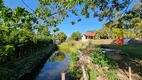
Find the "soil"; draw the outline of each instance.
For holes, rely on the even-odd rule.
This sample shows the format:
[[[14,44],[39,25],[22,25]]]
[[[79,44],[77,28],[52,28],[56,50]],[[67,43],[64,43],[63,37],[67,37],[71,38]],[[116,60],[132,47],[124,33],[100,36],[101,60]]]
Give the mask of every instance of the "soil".
[[[129,77],[129,66],[131,69],[131,73],[130,71],[132,80],[142,80],[142,65],[141,65],[134,61],[129,59],[125,59],[127,60],[120,61],[118,62],[119,68],[117,70],[117,74],[118,80],[130,80]]]

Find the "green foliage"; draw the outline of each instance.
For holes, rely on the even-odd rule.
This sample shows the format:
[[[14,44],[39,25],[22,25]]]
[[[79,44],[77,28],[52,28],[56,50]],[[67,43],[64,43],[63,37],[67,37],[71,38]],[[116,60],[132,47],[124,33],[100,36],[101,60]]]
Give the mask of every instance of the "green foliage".
[[[103,28],[95,31],[95,36],[94,34],[95,38],[96,39],[112,39],[113,37],[111,29],[107,28]]]
[[[141,31],[142,27],[141,29],[142,23],[141,12],[141,8],[142,2],[139,1],[135,3],[133,7],[133,8],[128,11],[123,15],[120,14],[123,14],[119,12],[119,13],[117,12],[115,12],[119,14],[119,16],[116,16],[116,19],[108,21],[108,22],[104,24],[104,28],[105,27],[113,29],[112,28],[114,29],[112,30],[114,33],[114,37],[119,38],[126,38],[126,36],[130,38],[142,37],[140,36],[142,36],[141,33],[142,33]],[[103,32],[102,30],[101,32]],[[131,35],[128,35],[129,34]]]
[[[59,50],[62,52],[69,52],[67,53],[73,52],[77,52],[79,48],[81,48],[83,44],[83,42],[79,41],[81,42],[77,41],[67,41],[69,42],[64,42],[59,45]]]
[[[50,34],[50,32],[47,26],[45,25],[39,25],[38,29],[38,33],[37,34],[41,35],[45,35],[49,36]]]
[[[79,32],[74,32],[71,34],[71,38],[72,40],[76,40],[77,41],[81,39],[81,33]]]
[[[108,59],[104,57],[106,56],[104,56],[102,50],[96,49],[94,53],[93,54],[93,62],[98,64],[102,66],[103,67],[108,66],[107,63],[106,59]]]
[[[116,74],[116,70],[118,67],[117,63],[111,59],[110,59],[106,57],[105,56],[102,50],[97,46],[92,44],[93,43],[88,43],[88,46],[82,50],[82,49],[80,50],[84,53],[87,53],[86,56],[90,54],[91,52],[92,54],[90,56],[92,59],[93,64],[88,64],[85,68],[87,75],[89,79],[90,80],[95,80],[100,76],[107,78],[110,80],[115,80],[117,79]],[[78,57],[79,54],[77,53],[71,53],[73,52],[69,53],[70,57],[69,71],[71,78],[71,79],[75,80],[73,79],[80,79],[82,76],[83,75],[82,72],[79,62]]]
[[[117,63],[111,59],[105,57],[105,56],[102,50],[98,48],[97,47],[92,55],[93,61],[96,65],[97,64],[101,66],[101,68],[104,68],[104,72],[103,72],[105,76],[109,78],[109,80],[116,80],[117,79],[116,74],[116,70],[118,67]],[[100,72],[96,70],[96,73]],[[108,69],[105,69],[106,66]]]
[[[3,80],[15,80],[17,75],[16,76],[16,72],[13,70],[6,68],[0,68],[0,79]]]
[[[141,50],[142,46],[140,45],[135,44],[135,42],[132,42],[128,44],[123,46],[113,45],[104,45],[107,47],[114,49],[122,50],[127,53],[130,57],[134,59],[138,59],[141,60],[142,58],[142,53],[141,55],[142,49]]]
[[[44,25],[39,25],[38,23],[39,19],[35,14],[28,12],[25,8],[17,7],[13,9],[7,7],[3,5],[3,0],[0,0],[0,34],[0,64],[5,63],[12,60],[22,57],[37,51],[49,45],[52,41],[51,34],[50,36],[49,31],[47,25],[43,24]]]
[[[69,53],[70,59],[69,70],[68,71],[71,77],[71,79],[80,79],[82,75],[82,72],[78,66],[77,68],[77,65],[78,53],[74,52],[70,52],[72,53]]]
[[[75,23],[76,22],[72,21],[71,24],[74,25]]]
[[[70,74],[72,80],[73,79],[80,79],[82,76],[82,71],[77,68],[72,68],[69,74]]]
[[[36,37],[34,41],[32,41],[20,43],[17,45],[15,42],[15,45],[10,45],[2,46],[0,50],[1,59],[0,62],[1,64],[15,59],[18,58],[25,56],[29,54],[33,54],[32,53],[37,51],[43,48],[48,46],[52,41],[52,38],[47,36],[48,37],[44,36],[39,36],[41,37]]]
[[[117,65],[114,61],[110,59],[105,57],[104,53],[101,49],[97,48],[96,48],[92,55],[93,58],[93,62],[102,66],[102,67],[106,67],[111,66],[109,67],[116,68],[117,66]]]
[[[78,54],[74,52],[72,52],[68,55],[70,55],[70,59],[72,62],[76,62],[77,60]]]
[[[122,39],[123,37],[123,29],[121,28],[113,28],[114,36],[114,37],[118,39]]]
[[[64,53],[63,52],[59,52],[55,54],[53,61],[59,62],[63,61],[66,57]]]
[[[54,36],[56,36],[56,40],[59,40],[61,43],[65,41],[67,37],[65,33],[63,32],[59,32]]]
[[[38,0],[39,2],[39,6],[36,10],[36,14],[46,23],[49,23],[46,25],[51,26],[57,26],[55,25],[61,23],[64,19],[70,16],[70,12],[71,13],[76,16],[80,16],[81,15],[87,17],[85,18],[89,18],[91,16],[90,11],[94,13],[93,17],[98,17],[98,18],[101,22],[104,18],[113,19],[115,18],[114,14],[116,13],[114,12],[122,11],[130,4],[130,0],[121,0],[123,1],[115,0],[103,0],[99,1],[93,0],[92,1],[88,0],[61,0],[63,1],[57,0]],[[73,22],[70,22],[74,25],[75,24],[74,20]],[[78,23],[80,20],[79,18]],[[82,7],[80,8],[77,7]]]
[[[141,29],[137,30],[133,28],[134,29],[117,28],[109,28],[105,26],[106,27],[104,27],[101,29],[95,31],[95,39],[116,39],[120,38],[118,39],[123,38],[136,38],[140,36],[141,34],[142,33],[138,31],[141,31]]]
[[[50,46],[42,48],[42,50],[38,51],[33,54],[31,54],[22,58],[21,58],[11,61],[8,63],[0,67],[0,79],[3,80],[15,80],[20,77],[24,74],[28,72],[39,64],[41,60],[45,59],[46,57],[50,57],[51,53],[56,50],[57,50],[56,46],[52,47],[54,46]]]
[[[117,75],[115,74],[117,74],[116,70],[112,69],[108,69],[110,70],[106,70],[106,76],[109,76],[109,80],[117,80]]]

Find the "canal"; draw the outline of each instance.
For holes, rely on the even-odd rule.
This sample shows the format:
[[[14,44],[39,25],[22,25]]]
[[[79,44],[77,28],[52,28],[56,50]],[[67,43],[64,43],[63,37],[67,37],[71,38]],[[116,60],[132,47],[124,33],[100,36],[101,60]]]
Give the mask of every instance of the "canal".
[[[21,77],[19,80],[61,80],[61,74],[62,72],[66,72],[68,68],[69,58],[69,57],[68,53],[58,52],[53,53],[50,57],[50,58],[47,59],[42,62],[41,63],[40,65],[36,67],[30,72]],[[69,80],[67,73],[66,75],[66,80]]]

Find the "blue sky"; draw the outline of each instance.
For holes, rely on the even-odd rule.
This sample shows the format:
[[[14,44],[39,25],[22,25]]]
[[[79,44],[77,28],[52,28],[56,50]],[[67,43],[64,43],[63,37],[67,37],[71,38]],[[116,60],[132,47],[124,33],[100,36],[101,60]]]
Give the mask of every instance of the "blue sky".
[[[101,22],[99,22],[97,18],[89,17],[91,18],[86,19],[85,17],[81,17],[82,19],[82,21],[77,23],[74,25],[73,25],[70,23],[71,21],[79,19],[80,18],[72,15],[71,16],[63,21],[63,23],[58,25],[57,27],[61,28],[60,29],[60,31],[65,32],[67,36],[70,36],[72,32],[78,31],[82,33],[83,34],[87,32],[89,30],[96,30],[102,28],[103,25],[106,21],[105,20]],[[30,9],[25,6],[25,4],[23,4],[21,0],[4,0],[5,7],[6,6],[7,6],[11,8],[15,8],[16,6],[25,7],[28,11],[32,11]],[[38,0],[24,0],[24,1],[28,6],[34,10],[38,7]],[[133,0],[133,2],[131,6],[130,4],[130,8],[132,7],[133,3],[134,3],[138,0]]]

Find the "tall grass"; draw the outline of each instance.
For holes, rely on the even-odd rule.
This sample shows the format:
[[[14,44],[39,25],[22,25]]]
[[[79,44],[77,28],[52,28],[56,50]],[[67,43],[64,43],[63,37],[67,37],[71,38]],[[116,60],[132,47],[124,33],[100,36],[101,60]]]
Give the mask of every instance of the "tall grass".
[[[80,49],[84,44],[84,42],[78,41],[68,41],[70,42],[65,42],[60,45],[59,46],[59,50],[63,52],[77,52],[79,48]]]

